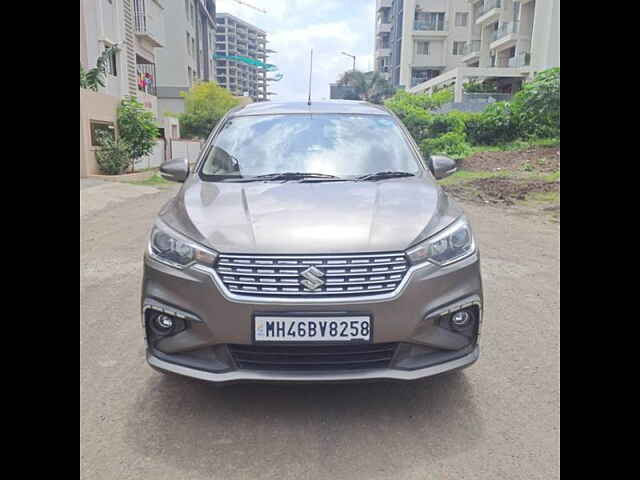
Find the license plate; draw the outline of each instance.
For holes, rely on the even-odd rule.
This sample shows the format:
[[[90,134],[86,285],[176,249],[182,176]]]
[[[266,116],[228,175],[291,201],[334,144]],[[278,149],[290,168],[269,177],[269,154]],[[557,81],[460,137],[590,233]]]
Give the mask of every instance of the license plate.
[[[332,317],[320,316],[316,317],[268,316],[256,316],[254,323],[254,338],[256,342],[369,342],[371,338],[372,323],[370,316],[350,316]]]

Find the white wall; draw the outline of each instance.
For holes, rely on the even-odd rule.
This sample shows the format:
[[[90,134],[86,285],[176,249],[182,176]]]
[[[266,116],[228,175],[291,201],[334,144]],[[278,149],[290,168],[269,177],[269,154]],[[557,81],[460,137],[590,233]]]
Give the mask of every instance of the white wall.
[[[117,55],[117,77],[107,75],[105,88],[100,88],[101,92],[118,97],[121,97],[127,93],[126,75],[127,75],[126,53],[124,49],[124,38],[122,12],[122,0],[113,0],[112,4],[105,0],[81,0],[83,4],[83,10],[85,17],[84,27],[85,31],[87,68],[92,68],[96,66],[96,61],[107,45],[120,44],[121,50]]]
[[[192,70],[196,68],[195,59],[188,55],[186,35],[187,30],[191,37],[195,37],[195,30],[188,19],[185,9],[185,0],[169,0],[165,6],[165,36],[166,40],[165,47],[156,51],[158,85],[164,87],[183,87],[190,86],[186,67],[191,66]]]
[[[404,0],[403,36],[400,75],[400,84],[410,88],[411,82],[411,67],[445,67],[444,71],[448,71],[459,66],[462,55],[453,55],[453,41],[467,41],[469,36],[470,28],[469,24],[472,22],[471,7],[467,0]],[[436,37],[414,36],[414,16],[416,4],[420,6],[423,11],[445,12],[445,21],[447,25],[447,35],[443,37]],[[415,40],[421,40],[430,41],[430,56],[415,55]],[[455,27],[455,17],[457,12],[468,12],[467,26]]]

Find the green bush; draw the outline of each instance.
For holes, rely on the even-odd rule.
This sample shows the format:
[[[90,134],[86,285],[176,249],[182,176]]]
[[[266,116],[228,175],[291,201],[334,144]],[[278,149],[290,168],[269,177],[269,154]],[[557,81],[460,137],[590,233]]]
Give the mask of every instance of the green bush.
[[[158,128],[156,127],[153,113],[148,110],[139,102],[134,97],[123,99],[118,108],[118,132],[120,137],[129,147],[132,163],[137,159],[150,154],[157,140],[158,134]]]
[[[131,154],[131,148],[129,144],[121,138],[117,138],[112,135],[105,133],[100,133],[97,141],[100,145],[100,149],[95,152],[97,163],[102,173],[109,175],[118,175],[123,173],[129,169],[133,162]]]
[[[519,138],[521,133],[517,115],[509,102],[497,102],[486,108],[484,112],[475,116],[470,116],[467,120],[465,131],[471,143],[477,145],[495,145],[507,143]]]
[[[471,154],[471,146],[466,142],[466,138],[463,133],[449,132],[438,137],[425,139],[420,144],[421,150],[424,156],[426,157],[437,154],[445,155],[455,159],[459,159],[464,158]]]
[[[542,138],[559,137],[560,133],[560,68],[552,68],[537,74],[533,81],[524,84],[523,89],[514,96],[512,103],[513,108],[517,115],[520,128],[523,136]]]
[[[559,67],[539,73],[534,80],[524,85],[523,89],[515,95],[511,102],[499,102],[488,106],[483,113],[468,113],[453,111],[446,114],[437,114],[432,111],[451,99],[451,90],[443,90],[432,95],[422,94],[412,95],[404,91],[399,91],[391,98],[385,101],[385,105],[396,114],[405,125],[424,152],[441,153],[459,158],[469,151],[469,145],[504,145],[519,139],[526,140],[533,138],[560,138],[560,82]],[[495,88],[489,84],[479,84],[472,82],[464,87],[470,90],[486,91]]]
[[[220,86],[213,82],[205,82],[194,85],[186,94],[183,94],[185,101],[185,112],[177,116],[180,121],[181,135],[186,138],[207,138],[220,119],[232,108],[239,104],[239,100],[235,98],[226,88]]]
[[[458,111],[452,111],[448,113],[433,115],[428,130],[427,138],[434,138],[452,132],[465,135],[465,114]]]

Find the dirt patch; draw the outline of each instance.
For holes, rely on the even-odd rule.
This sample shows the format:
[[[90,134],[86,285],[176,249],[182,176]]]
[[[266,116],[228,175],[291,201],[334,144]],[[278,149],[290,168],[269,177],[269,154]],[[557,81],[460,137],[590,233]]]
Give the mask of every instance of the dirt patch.
[[[545,147],[543,148],[533,148],[525,150],[513,151],[490,151],[477,153],[465,159],[460,163],[460,167],[466,170],[473,171],[490,171],[511,170],[534,171],[546,173],[554,172],[560,169],[560,147]]]
[[[512,205],[517,201],[527,200],[528,195],[535,193],[541,193],[560,192],[560,181],[528,180],[504,177],[495,177],[472,180],[468,182],[443,186],[446,192],[462,200],[485,204],[490,203],[495,204]]]

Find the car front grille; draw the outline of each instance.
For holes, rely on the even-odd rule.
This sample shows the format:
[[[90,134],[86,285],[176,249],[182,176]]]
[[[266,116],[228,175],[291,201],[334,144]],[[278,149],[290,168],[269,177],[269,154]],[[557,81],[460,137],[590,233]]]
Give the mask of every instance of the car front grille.
[[[214,268],[227,289],[234,294],[265,297],[271,296],[286,297],[315,297],[368,296],[395,291],[404,277],[409,267],[405,253],[395,253],[362,255],[306,256],[230,255],[221,254]]]
[[[389,366],[397,347],[397,343],[377,344],[288,346],[228,345],[229,350],[238,368],[252,370],[264,370],[277,371],[282,370],[307,371],[314,370],[318,371],[386,368]]]

